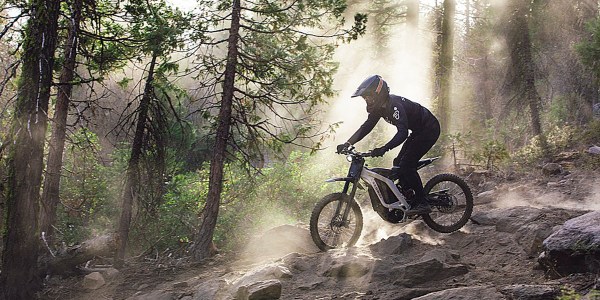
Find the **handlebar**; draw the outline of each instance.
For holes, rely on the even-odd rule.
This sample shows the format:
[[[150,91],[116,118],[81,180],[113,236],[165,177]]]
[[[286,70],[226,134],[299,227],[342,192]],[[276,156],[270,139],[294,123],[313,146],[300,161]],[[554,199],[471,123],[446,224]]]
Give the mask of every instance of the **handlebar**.
[[[360,157],[372,157],[372,153],[370,152],[359,152],[354,150],[357,149],[353,146],[351,146],[338,153],[339,154],[346,155],[350,155]]]

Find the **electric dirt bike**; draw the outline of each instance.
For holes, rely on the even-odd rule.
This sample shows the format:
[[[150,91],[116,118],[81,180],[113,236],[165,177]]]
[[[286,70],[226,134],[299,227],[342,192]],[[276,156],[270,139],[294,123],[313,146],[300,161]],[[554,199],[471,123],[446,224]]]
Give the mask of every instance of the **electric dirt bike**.
[[[470,218],[473,208],[473,198],[471,190],[464,180],[454,174],[439,174],[430,179],[424,186],[424,191],[428,202],[432,209],[431,213],[427,214],[408,216],[406,212],[411,208],[408,200],[414,195],[414,190],[402,188],[402,181],[395,167],[391,169],[379,168],[368,168],[365,164],[365,157],[372,157],[371,153],[359,153],[352,147],[339,154],[345,154],[351,163],[347,177],[327,179],[327,182],[345,182],[342,192],[329,194],[320,200],[313,209],[310,220],[310,233],[315,244],[323,251],[334,248],[353,246],[360,237],[363,225],[363,217],[361,209],[355,199],[357,188],[365,189],[358,180],[362,179],[367,184],[368,192],[372,207],[383,220],[392,223],[401,223],[420,217],[431,229],[443,233],[448,233],[456,231],[463,227]],[[421,169],[439,158],[435,157],[419,161],[417,169]]]

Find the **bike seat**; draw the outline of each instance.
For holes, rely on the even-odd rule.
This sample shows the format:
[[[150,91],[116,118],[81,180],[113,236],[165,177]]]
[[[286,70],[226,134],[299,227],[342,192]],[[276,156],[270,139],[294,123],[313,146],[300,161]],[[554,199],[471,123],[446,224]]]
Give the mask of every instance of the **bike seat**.
[[[423,159],[418,161],[416,168],[416,169],[420,169],[430,164],[436,160],[440,158],[439,156],[437,157]],[[393,166],[391,170],[392,174],[397,174],[400,168],[399,166]]]
[[[424,167],[430,164],[436,160],[440,158],[439,156],[437,157],[429,158],[420,160],[417,165],[417,169],[423,168]]]
[[[380,168],[372,168],[370,170],[383,176],[388,178],[394,173],[393,170],[394,169]]]

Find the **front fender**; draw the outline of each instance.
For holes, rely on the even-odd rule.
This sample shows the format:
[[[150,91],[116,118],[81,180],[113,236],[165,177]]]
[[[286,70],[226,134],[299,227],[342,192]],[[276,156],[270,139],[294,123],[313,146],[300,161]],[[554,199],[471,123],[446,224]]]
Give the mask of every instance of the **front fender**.
[[[352,178],[350,177],[334,177],[336,178],[332,178],[325,180],[325,182],[329,182],[344,181],[352,181]]]
[[[328,183],[341,181],[352,182],[353,180],[353,178],[351,177],[334,177],[336,178],[332,178],[325,180],[325,182],[330,182]],[[360,183],[361,182],[357,182],[357,187],[361,189],[365,189],[364,188]]]

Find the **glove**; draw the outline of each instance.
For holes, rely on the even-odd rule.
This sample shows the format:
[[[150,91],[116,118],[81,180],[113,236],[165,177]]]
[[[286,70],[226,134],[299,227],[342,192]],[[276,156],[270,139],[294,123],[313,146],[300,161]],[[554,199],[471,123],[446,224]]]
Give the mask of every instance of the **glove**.
[[[378,147],[380,148],[376,148],[372,150],[371,151],[371,155],[374,157],[380,157],[384,155],[388,150],[386,147]]]
[[[345,144],[341,144],[337,146],[337,151],[335,152],[339,154],[343,152],[347,149],[347,148],[351,146],[351,144],[347,142],[343,143]]]

